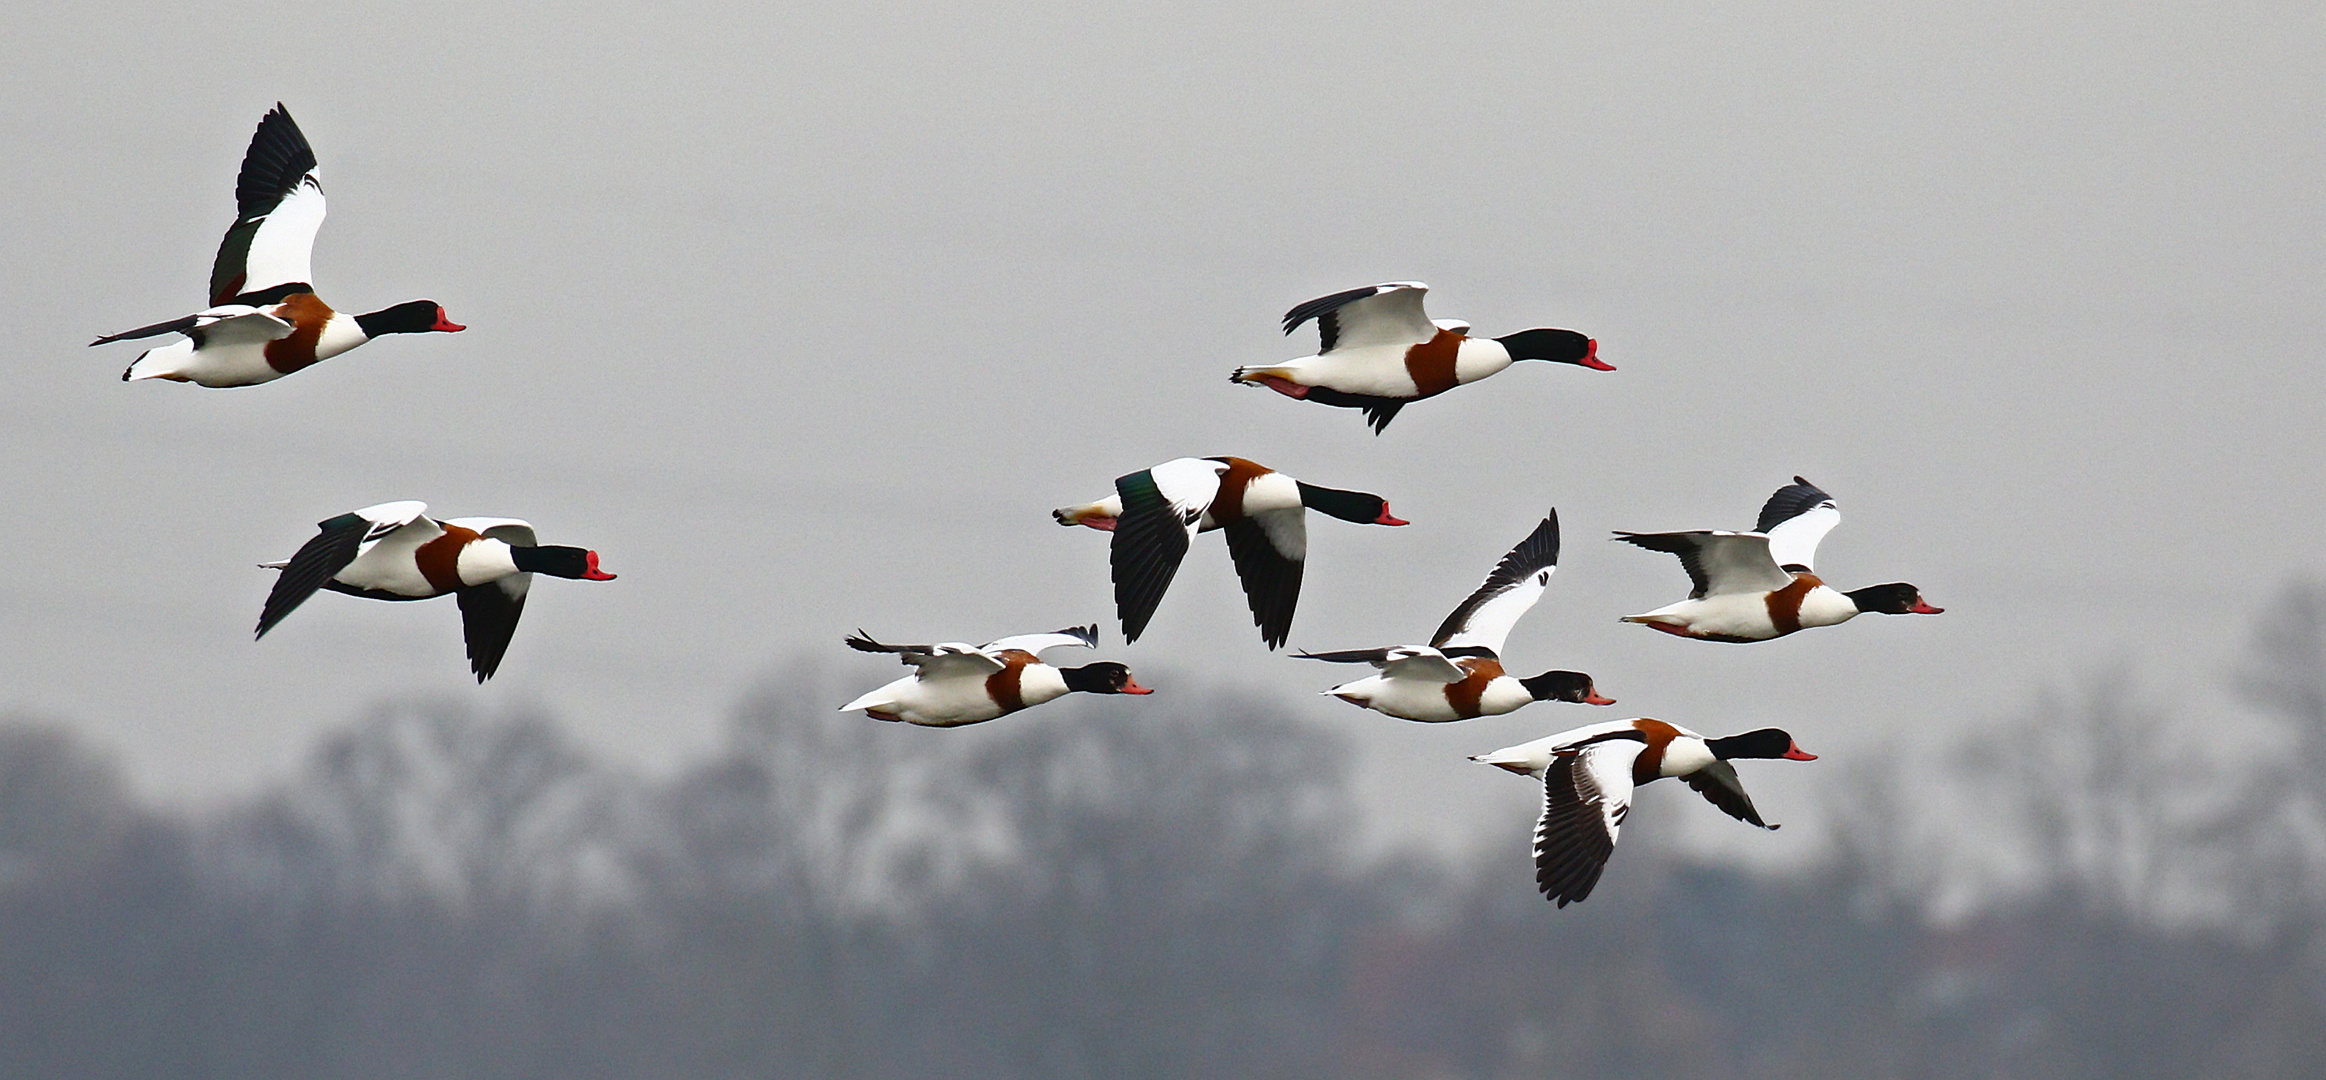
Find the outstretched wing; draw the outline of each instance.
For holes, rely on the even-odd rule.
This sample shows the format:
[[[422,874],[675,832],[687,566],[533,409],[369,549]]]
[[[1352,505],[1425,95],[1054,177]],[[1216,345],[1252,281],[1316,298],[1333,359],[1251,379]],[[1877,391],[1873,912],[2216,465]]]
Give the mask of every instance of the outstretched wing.
[[[505,654],[523,610],[533,573],[519,572],[485,584],[465,587],[456,592],[463,619],[465,640],[472,669],[480,684],[493,676]],[[484,517],[466,517],[447,520],[442,524],[464,528],[517,547],[530,547],[538,545],[535,529],[524,520]]]
[[[1288,335],[1309,319],[1317,319],[1320,335],[1320,355],[1345,347],[1386,344],[1418,344],[1431,340],[1440,329],[1425,314],[1422,299],[1429,286],[1419,282],[1389,282],[1320,297],[1293,307],[1283,318],[1284,331]]]
[[[263,117],[246,152],[236,184],[237,219],[224,236],[215,259],[210,285],[210,304],[219,306],[241,295],[289,283],[311,283],[310,259],[313,242],[326,211],[314,152],[280,102]]]
[[[1086,626],[1070,627],[1046,634],[1015,635],[996,640],[981,647],[981,651],[991,654],[1009,650],[1017,650],[1037,655],[1046,649],[1069,646],[1095,648],[1098,643],[1098,628],[1095,623]]]
[[[225,305],[175,319],[97,338],[89,344],[93,346],[119,341],[145,338],[173,332],[184,334],[199,345],[211,343],[227,344],[256,343],[288,337],[292,330],[291,324],[265,311],[245,305]]]
[[[1373,649],[1296,653],[1295,657],[1338,663],[1368,663],[1382,670],[1387,677],[1437,683],[1459,682],[1469,674],[1433,647],[1398,646]]]
[[[1820,541],[1840,521],[1837,505],[1830,496],[1797,475],[1793,484],[1777,490],[1764,504],[1754,530],[1767,535],[1771,558],[1777,565],[1788,570],[1812,571],[1815,551]]]
[[[1110,562],[1118,612],[1126,642],[1135,642],[1147,625],[1183,559],[1202,518],[1216,496],[1227,464],[1207,459],[1182,458],[1118,478],[1115,483],[1123,507],[1110,543]]]
[[[1499,561],[1482,584],[1442,622],[1431,641],[1438,648],[1483,648],[1498,656],[1517,620],[1537,603],[1556,568],[1560,546],[1560,533],[1555,507],[1535,529]]]
[[[1454,683],[1467,678],[1469,673],[1434,648],[1399,647],[1389,650],[1388,657],[1379,665],[1386,677],[1433,683]]]
[[[1683,777],[1689,787],[1702,794],[1714,805],[1732,817],[1772,831],[1779,826],[1767,825],[1758,814],[1732,765],[1724,760],[1715,760],[1711,764]]]
[[[1759,534],[1712,531],[1692,531],[1664,533],[1617,533],[1616,539],[1644,548],[1678,555],[1693,584],[1691,600],[1715,594],[1768,592],[1791,585],[1793,578],[1770,557],[1768,537]]]
[[[382,504],[343,514],[318,523],[319,535],[309,540],[285,563],[265,565],[281,572],[263,607],[253,640],[260,638],[356,559],[365,543],[376,540],[422,517],[426,504],[408,501]]]
[[[524,608],[531,577],[531,573],[520,573],[480,585],[463,587],[456,594],[463,621],[465,643],[472,670],[480,684],[494,675],[506,652]]]
[[[1533,839],[1539,890],[1560,907],[1586,899],[1595,886],[1612,851],[1632,800],[1632,766],[1646,744],[1632,739],[1611,739],[1557,752],[1545,772],[1545,806]]]
[[[871,638],[860,628],[856,634],[844,638],[844,643],[854,650],[867,652],[901,654],[905,663],[911,663],[911,657],[918,655],[925,656],[933,653],[935,646],[926,644],[886,644]]]
[[[982,651],[962,643],[941,643],[934,645],[888,645],[872,639],[859,630],[857,634],[844,639],[845,643],[858,651],[891,653],[898,654],[902,663],[915,667],[917,678],[928,679],[959,675],[987,675],[1001,670],[1007,665]]]
[[[1265,512],[1228,524],[1223,532],[1250,610],[1268,648],[1275,649],[1286,641],[1297,603],[1304,568],[1306,507],[1295,506],[1289,509]]]

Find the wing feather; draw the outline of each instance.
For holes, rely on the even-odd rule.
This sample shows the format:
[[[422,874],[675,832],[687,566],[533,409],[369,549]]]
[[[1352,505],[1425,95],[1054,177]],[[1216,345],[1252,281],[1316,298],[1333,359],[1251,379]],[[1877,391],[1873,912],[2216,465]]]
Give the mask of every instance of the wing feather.
[[[844,643],[859,651],[897,654],[901,662],[916,668],[916,677],[922,679],[939,678],[958,675],[984,675],[1001,670],[1007,665],[985,652],[963,643],[949,642],[930,645],[892,645],[879,642],[860,631],[844,639]]]
[[[310,258],[313,241],[326,212],[315,154],[285,108],[279,103],[262,118],[253,136],[236,181],[237,219],[224,236],[215,259],[210,286],[211,304],[220,305],[244,294],[294,282],[311,282]]]
[[[264,603],[253,640],[261,638],[334,576],[353,562],[374,525],[359,513],[350,512],[319,523],[319,534],[305,543],[280,569],[281,573]]]
[[[1710,764],[1682,777],[1689,787],[1702,794],[1714,805],[1732,817],[1773,831],[1777,826],[1766,824],[1758,814],[1733,766],[1725,760],[1716,760]]]
[[[1544,896],[1561,907],[1588,898],[1612,852],[1632,798],[1632,765],[1646,745],[1634,739],[1612,739],[1558,752],[1544,772],[1545,805],[1535,833],[1537,884]]]
[[[1219,489],[1219,478],[1228,465],[1203,459],[1179,459],[1117,478],[1115,485],[1123,507],[1110,543],[1110,563],[1118,613],[1127,643],[1136,641],[1153,615],[1185,555],[1202,518]]]
[[[465,643],[472,670],[480,684],[493,677],[506,653],[525,605],[532,573],[521,572],[485,584],[463,587],[456,594],[463,621]]]
[[[1787,587],[1794,579],[1769,556],[1769,538],[1759,534],[1702,530],[1664,533],[1617,533],[1616,539],[1650,550],[1678,555],[1693,584],[1690,599],[1702,599],[1705,595],[1766,592]]]
[[[1288,510],[1272,511],[1229,523],[1223,531],[1250,610],[1268,648],[1279,648],[1287,638],[1297,602],[1304,569],[1306,508],[1296,507]]]
[[[1073,646],[1095,648],[1098,643],[1098,628],[1095,623],[1085,626],[1069,627],[1051,633],[1018,635],[998,639],[981,647],[981,651],[991,654],[1009,650],[1017,650],[1037,655],[1050,648]]]
[[[1447,616],[1433,636],[1431,644],[1439,648],[1484,647],[1498,656],[1517,620],[1538,602],[1556,568],[1560,547],[1559,527],[1555,507],[1536,528],[1497,563],[1480,587]]]
[[[1393,282],[1344,291],[1305,302],[1287,311],[1282,324],[1287,335],[1311,318],[1317,319],[1320,333],[1320,356],[1344,347],[1401,343],[1418,344],[1432,339],[1439,329],[1425,314],[1422,299],[1428,287],[1420,282]]]
[[[1753,531],[1768,534],[1778,525],[1821,506],[1833,504],[1832,497],[1797,474],[1792,484],[1779,489],[1768,498],[1761,509]]]

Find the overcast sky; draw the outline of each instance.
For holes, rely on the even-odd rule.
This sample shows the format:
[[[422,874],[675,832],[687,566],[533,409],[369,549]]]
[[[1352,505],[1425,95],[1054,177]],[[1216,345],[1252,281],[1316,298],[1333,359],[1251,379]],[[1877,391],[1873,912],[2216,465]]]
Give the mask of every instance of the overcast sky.
[[[0,399],[0,488],[14,511],[0,583],[0,709],[60,720],[125,753],[149,793],[199,802],[286,772],[316,734],[385,695],[438,694],[561,716],[612,758],[662,770],[706,748],[745,689],[801,654],[865,689],[895,676],[893,663],[843,651],[841,634],[972,641],[1096,620],[1162,708],[1241,687],[1362,735],[1390,830],[1450,836],[1483,822],[1523,831],[1536,793],[1462,756],[1592,721],[1646,713],[1714,734],[1779,723],[1833,764],[1971,729],[2112,658],[2135,658],[2174,700],[2215,700],[2249,617],[2286,578],[2318,572],[2326,348],[2326,9],[2312,3],[1520,3],[1455,7],[1272,2],[1161,5],[308,3],[11,5],[0,11],[0,194],[13,380]],[[1318,484],[1380,492],[1408,529],[1316,522],[1293,648],[1349,648],[1419,640],[1552,505],[1567,529],[1562,570],[1505,652],[1513,669],[1586,669],[1618,707],[1547,705],[1458,725],[1410,725],[1313,695],[1351,672],[1263,651],[1217,541],[1199,544],[1143,641],[1126,650],[1112,618],[1104,535],[1052,525],[1047,509],[1107,494],[1112,477],[1180,455],[1241,454]],[[320,295],[342,311],[434,298],[468,333],[389,338],[280,382],[236,391],[117,379],[136,349],[85,342],[199,307],[250,130],[281,99],[312,141],[332,203],[313,258]],[[546,541],[596,547],[617,583],[541,580],[499,677],[471,684],[451,602],[391,606],[322,594],[255,646],[249,632],[272,577],[251,564],[289,556],[325,516],[408,497],[442,514],[527,517]],[[1315,335],[1279,336],[1279,313],[1315,295],[1394,278],[1428,281],[1430,312],[1496,335],[1545,324],[1590,332],[1618,373],[1533,364],[1408,409],[1377,439],[1354,414],[1227,383],[1229,369],[1311,353]],[[1750,647],[1681,641],[1615,621],[1685,595],[1675,559],[1605,542],[1609,529],[1740,528],[1796,472],[1830,490],[1844,511],[1818,565],[1841,588],[1908,579],[1947,615],[1865,620]],[[1773,819],[1800,812],[1825,765],[1750,768],[1745,778]],[[900,731],[898,746],[980,732]],[[999,723],[1059,724],[1056,706]]]

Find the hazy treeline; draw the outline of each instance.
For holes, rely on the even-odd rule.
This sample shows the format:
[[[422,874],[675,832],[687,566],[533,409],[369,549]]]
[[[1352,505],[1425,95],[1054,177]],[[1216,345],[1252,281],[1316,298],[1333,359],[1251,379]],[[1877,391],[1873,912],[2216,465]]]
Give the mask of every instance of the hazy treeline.
[[[1767,876],[1696,863],[1627,833],[1622,884],[1561,912],[1536,898],[1524,860],[1355,859],[1359,814],[1343,740],[1251,701],[1072,700],[970,732],[913,731],[831,711],[845,694],[809,673],[774,681],[741,710],[722,751],[677,777],[646,781],[594,759],[548,719],[479,719],[449,705],[387,707],[323,739],[304,772],[278,789],[200,819],[154,811],[127,796],[115,763],[51,727],[0,726],[0,1076],[93,1078],[1336,1077],[2275,1077],[2318,1074],[2326,1049],[2326,749],[2326,591],[2292,589],[2258,621],[2238,721],[2154,706],[2119,672],[1970,740],[1919,789],[1896,764],[1832,769],[1833,850],[1815,869]],[[1973,820],[1935,820],[1926,807],[1947,798],[1985,810]],[[1982,875],[1975,902],[1943,900],[1955,881]]]

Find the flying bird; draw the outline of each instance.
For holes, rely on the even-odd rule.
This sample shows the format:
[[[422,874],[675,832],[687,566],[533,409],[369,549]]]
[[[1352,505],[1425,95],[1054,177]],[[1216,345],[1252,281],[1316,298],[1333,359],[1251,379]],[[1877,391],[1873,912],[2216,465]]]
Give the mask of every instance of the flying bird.
[[[1828,494],[1798,476],[1766,500],[1753,532],[1697,531],[1616,534],[1617,540],[1679,556],[1694,586],[1688,599],[1646,613],[1621,617],[1677,636],[1736,643],[1770,640],[1806,628],[1840,624],[1860,614],[1938,614],[1944,611],[1925,602],[1915,585],[1894,582],[1842,593],[1825,584],[1812,570],[1816,546],[1841,518],[1835,503]]]
[[[402,500],[363,508],[319,522],[319,533],[288,560],[260,565],[282,571],[264,604],[255,635],[260,639],[320,588],[378,600],[421,600],[449,594],[457,595],[471,667],[479,683],[491,678],[502,661],[523,610],[534,573],[592,581],[614,580],[616,575],[601,571],[596,551],[570,546],[538,545],[533,527],[521,519],[480,517],[433,520],[426,515],[426,503]]]
[[[1586,899],[1597,883],[1630,808],[1633,789],[1663,777],[1678,777],[1732,817],[1772,831],[1779,827],[1762,821],[1729,761],[1751,758],[1815,761],[1783,730],[1770,728],[1713,740],[1655,718],[1637,718],[1579,728],[1470,758],[1544,781],[1546,801],[1533,838],[1538,889],[1560,907]]]
[[[890,645],[873,640],[861,630],[843,641],[857,651],[898,654],[915,672],[861,696],[841,707],[840,711],[863,710],[873,718],[936,727],[954,727],[983,722],[1075,692],[1145,695],[1153,691],[1137,684],[1128,669],[1120,663],[1104,662],[1062,669],[1040,661],[1040,652],[1061,646],[1097,647],[1097,628],[1094,624],[1047,633],[1007,637],[975,648],[961,642],[930,645]]]
[[[1117,478],[1115,497],[1052,511],[1059,525],[1079,525],[1112,532],[1110,559],[1117,607],[1126,642],[1135,642],[1148,624],[1197,533],[1224,529],[1231,556],[1255,621],[1268,648],[1280,647],[1288,635],[1300,588],[1306,551],[1305,514],[1310,509],[1351,523],[1403,526],[1378,495],[1313,486],[1240,457],[1181,458]]]
[[[1293,307],[1282,319],[1287,336],[1311,318],[1317,321],[1321,342],[1318,354],[1273,365],[1240,367],[1231,374],[1232,382],[1267,387],[1296,399],[1362,410],[1378,435],[1404,405],[1494,375],[1520,360],[1548,360],[1609,372],[1615,368],[1597,358],[1597,341],[1573,330],[1536,328],[1497,338],[1473,338],[1465,321],[1429,319],[1421,301],[1429,286],[1419,282],[1389,282],[1325,296]]]
[[[1444,722],[1507,713],[1539,700],[1605,705],[1615,702],[1599,695],[1589,674],[1554,670],[1527,679],[1506,674],[1499,655],[1513,626],[1541,598],[1556,567],[1561,540],[1555,508],[1491,570],[1484,582],[1443,621],[1427,646],[1405,645],[1373,649],[1296,654],[1301,658],[1340,663],[1370,663],[1382,673],[1338,686],[1325,693],[1353,704],[1406,720]]]
[[[237,218],[222,240],[212,268],[208,308],[183,317],[97,338],[91,345],[177,333],[184,339],[145,352],[123,373],[123,381],[157,378],[215,387],[249,386],[271,381],[348,351],[383,334],[462,331],[433,300],[416,300],[357,316],[336,312],[317,297],[311,283],[310,258],[315,235],[326,213],[314,151],[280,102],[260,120],[236,181]]]

